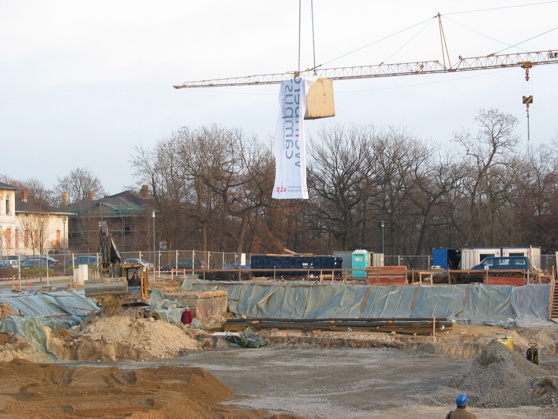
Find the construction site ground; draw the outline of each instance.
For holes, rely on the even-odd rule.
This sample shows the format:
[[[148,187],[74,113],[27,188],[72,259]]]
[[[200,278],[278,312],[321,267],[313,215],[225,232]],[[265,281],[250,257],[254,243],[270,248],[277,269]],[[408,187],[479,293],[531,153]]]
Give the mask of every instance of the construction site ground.
[[[507,330],[496,327],[454,324],[434,337],[370,332],[333,332],[280,330],[260,331],[267,344],[259,349],[231,347],[224,335],[154,320],[114,316],[85,321],[80,327],[50,333],[50,350],[57,360],[37,351],[20,335],[0,334],[0,418],[48,417],[53,418],[177,418],[257,418],[264,417],[287,418],[295,417],[328,418],[348,417],[363,418],[443,417],[451,409],[457,392],[466,391],[472,400],[471,410],[479,417],[540,418],[558,417],[558,357],[556,353],[558,329],[554,326]],[[530,363],[524,355],[529,342],[538,342],[540,366]],[[499,337],[514,342],[514,351],[496,341]]]

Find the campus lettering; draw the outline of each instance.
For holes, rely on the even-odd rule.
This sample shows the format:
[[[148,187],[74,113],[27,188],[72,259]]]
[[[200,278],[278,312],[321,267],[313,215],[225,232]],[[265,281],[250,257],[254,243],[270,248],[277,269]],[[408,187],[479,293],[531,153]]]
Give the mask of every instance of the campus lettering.
[[[284,148],[285,158],[290,161],[290,164],[300,167],[299,137],[300,125],[300,105],[301,79],[293,79],[290,84],[286,84],[283,105],[283,128]]]
[[[306,92],[313,81],[298,78],[282,82],[279,98],[280,107],[275,140],[275,149],[276,173],[272,197],[278,199],[308,199],[308,194],[306,182],[306,164],[304,126],[304,115],[306,111]]]

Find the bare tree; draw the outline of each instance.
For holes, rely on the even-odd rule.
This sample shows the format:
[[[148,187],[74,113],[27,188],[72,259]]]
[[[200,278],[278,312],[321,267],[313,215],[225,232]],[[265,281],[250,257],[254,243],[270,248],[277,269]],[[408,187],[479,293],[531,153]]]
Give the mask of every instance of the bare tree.
[[[67,175],[57,179],[58,183],[54,189],[56,203],[60,204],[61,198],[63,193],[68,193],[68,198],[70,203],[88,199],[90,192],[93,199],[98,199],[104,196],[106,193],[99,179],[91,170],[84,168],[75,168]]]
[[[308,176],[311,214],[310,219],[312,229],[326,240],[328,235],[333,236],[336,245],[343,249],[364,245],[362,236],[359,232],[359,227],[364,230],[364,221],[367,210],[366,193],[369,184],[373,179],[375,167],[370,164],[370,154],[372,146],[373,127],[351,125],[347,128],[338,125],[334,125],[327,128],[321,128],[316,139],[312,139],[308,147],[310,158],[308,168]]]
[[[54,202],[53,197],[53,193],[50,189],[49,191],[40,180],[34,178],[30,178],[24,181],[17,180],[6,176],[0,175],[0,181],[10,185],[15,186],[23,190],[28,191],[28,198],[40,206],[53,205]]]
[[[463,147],[469,172],[468,181],[464,184],[468,187],[467,194],[469,198],[468,212],[470,227],[467,233],[469,245],[478,246],[494,245],[499,235],[493,230],[493,223],[497,221],[499,207],[501,203],[501,195],[509,183],[510,167],[512,153],[518,143],[518,137],[514,132],[518,122],[514,116],[493,109],[489,110],[480,110],[475,120],[480,128],[474,136],[465,131],[455,135],[455,141]]]
[[[524,157],[516,166],[517,175],[515,181],[510,200],[513,216],[513,224],[516,234],[514,238],[517,243],[537,243],[541,245],[543,253],[550,252],[558,248],[558,187],[558,168],[557,149],[541,146]]]
[[[202,244],[197,240],[199,227],[192,217],[190,213],[195,194],[193,189],[184,176],[183,162],[179,148],[181,131],[177,131],[168,138],[158,141],[153,150],[142,148],[136,148],[136,155],[131,158],[132,167],[140,185],[149,185],[157,214],[158,230],[158,235],[169,244],[169,248],[174,249],[196,248]]]
[[[450,158],[446,158],[436,163],[422,164],[416,164],[413,171],[414,186],[408,195],[409,200],[413,203],[421,219],[418,230],[415,254],[429,253],[431,248],[439,245],[440,241],[451,244],[450,238],[446,234],[452,227],[452,217],[448,215],[448,209],[452,208],[450,197],[461,188],[465,177],[465,172],[462,167]]]
[[[49,214],[43,213],[29,213],[20,217],[20,224],[23,230],[23,234],[27,235],[29,244],[34,255],[37,250],[39,255],[45,255],[47,249],[48,239],[50,238],[54,228],[50,220]]]

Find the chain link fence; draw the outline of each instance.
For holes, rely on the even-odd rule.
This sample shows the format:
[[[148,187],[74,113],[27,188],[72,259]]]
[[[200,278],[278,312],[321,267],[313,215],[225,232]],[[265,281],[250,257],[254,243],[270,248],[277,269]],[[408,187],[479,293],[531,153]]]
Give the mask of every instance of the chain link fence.
[[[161,251],[153,252],[147,251],[121,252],[122,259],[140,259],[159,269],[165,267],[179,266],[183,261],[202,263],[205,269],[215,270],[216,269],[222,269],[226,266],[236,266],[241,264],[241,255],[234,252],[209,252],[194,250],[174,250],[172,251]],[[384,264],[387,266],[405,266],[409,269],[420,269],[427,270],[431,268],[432,264],[432,255],[384,255]],[[556,255],[552,254],[541,255],[541,264],[540,268],[546,271],[551,271],[553,267],[556,271]],[[71,261],[80,256],[87,256],[87,254],[72,253],[65,255],[65,262],[67,266],[71,266]],[[344,261],[343,267],[346,268],[351,265],[351,261]],[[251,258],[251,254],[245,253],[245,261],[248,262]],[[99,254],[88,255],[91,256],[96,256],[100,258]],[[63,255],[57,255],[61,260]]]
[[[207,252],[195,250],[174,250],[172,251],[147,251],[121,252],[121,256],[124,261],[128,259],[137,259],[130,262],[136,263],[140,260],[145,264],[149,264],[151,269],[164,272],[169,272],[173,269],[216,270],[235,267],[249,262],[252,254],[246,253],[242,259],[241,254],[233,252]],[[405,266],[409,269],[420,270],[427,270],[431,268],[432,255],[384,255],[384,266]],[[100,262],[100,254],[68,253],[55,255],[59,262],[56,268],[57,273],[65,275],[72,275],[73,271],[80,264],[84,257],[90,257]],[[541,255],[541,269],[547,272],[556,272],[556,254],[551,254]],[[352,263],[349,259],[342,264],[344,269],[350,269]],[[90,263],[90,272],[96,273],[98,263],[94,264]]]

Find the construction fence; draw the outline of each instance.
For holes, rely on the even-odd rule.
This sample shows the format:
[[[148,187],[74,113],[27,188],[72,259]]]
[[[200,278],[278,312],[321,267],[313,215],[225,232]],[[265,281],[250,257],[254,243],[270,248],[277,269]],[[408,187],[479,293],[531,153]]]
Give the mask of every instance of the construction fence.
[[[169,272],[173,270],[190,270],[194,271],[209,270],[238,269],[243,265],[249,265],[252,253],[240,254],[233,252],[211,252],[194,250],[152,251],[121,252],[122,260],[133,259],[131,263],[136,263],[140,260],[154,270],[158,272]],[[432,266],[432,255],[384,255],[384,266],[404,266],[409,270],[429,270]],[[79,264],[80,257],[89,256],[100,262],[100,254],[88,254],[68,253],[51,255],[60,262],[45,275],[71,276]],[[18,269],[0,268],[0,278],[10,278],[24,276],[36,276],[37,272],[32,274],[24,269]],[[541,269],[548,272],[556,271],[556,255],[541,255]],[[342,263],[343,272],[350,276],[353,261],[349,260]],[[96,273],[98,263],[90,265],[90,273]],[[45,274],[40,272],[41,276]]]
[[[243,255],[233,252],[208,252],[193,250],[175,250],[177,251],[137,252],[121,252],[122,258],[137,258],[145,260],[151,264],[155,261],[155,267],[159,269],[179,266],[181,261],[200,261],[206,269],[214,270],[229,267],[249,264],[252,254],[248,253]],[[406,266],[409,270],[413,269],[418,270],[427,270],[432,268],[432,255],[384,255],[384,266]],[[556,266],[556,257],[553,253],[552,255],[541,255],[541,269],[549,271]],[[350,260],[343,263],[343,268],[350,269],[352,264]]]

